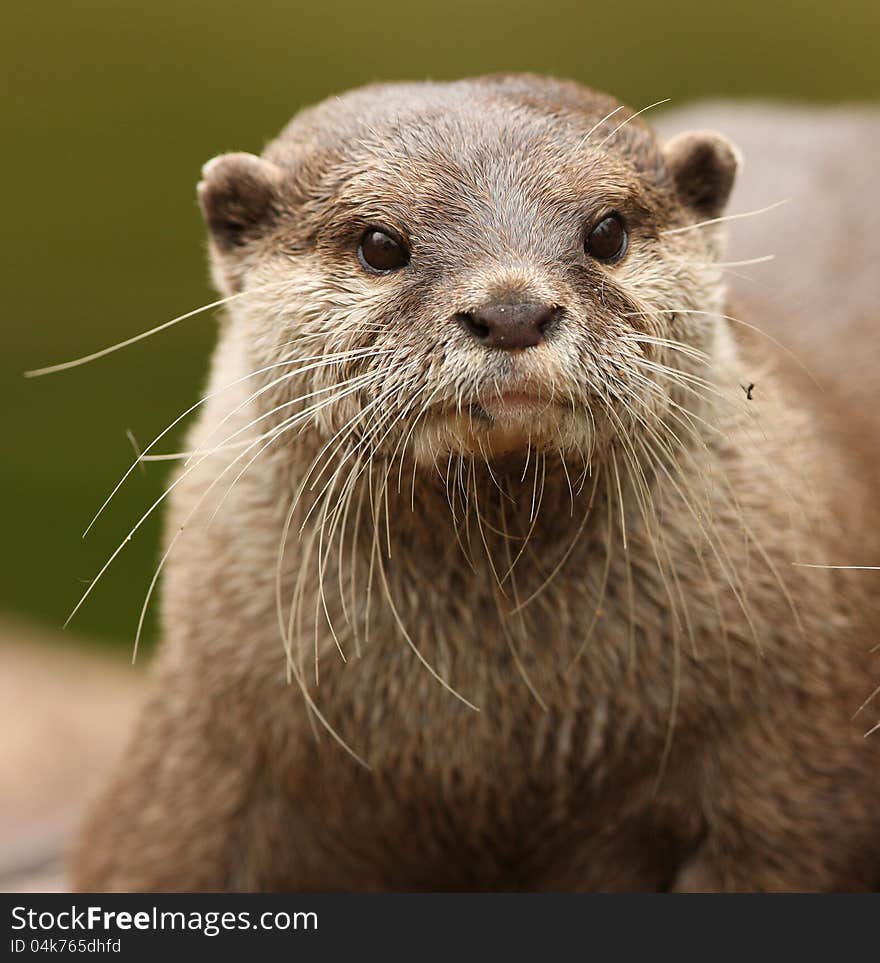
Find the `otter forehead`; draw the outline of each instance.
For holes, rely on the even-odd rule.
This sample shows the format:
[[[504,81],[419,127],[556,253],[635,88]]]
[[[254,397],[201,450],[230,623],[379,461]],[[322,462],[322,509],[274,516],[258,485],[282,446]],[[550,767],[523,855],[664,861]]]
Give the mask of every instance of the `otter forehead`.
[[[568,129],[576,136],[582,136],[586,125],[595,124],[606,117],[618,124],[633,113],[612,97],[575,83],[530,75],[500,75],[446,83],[383,84],[367,86],[327,100],[299,112],[265,151],[267,159],[282,165],[287,161],[298,163],[309,154],[332,153],[353,136],[363,140],[366,133],[402,129],[421,119],[431,119],[438,128],[445,122],[447,133],[468,138],[495,120],[523,131],[537,125],[548,135],[558,135]],[[650,142],[653,136],[640,119],[634,127]]]
[[[583,222],[603,207],[623,210],[634,220],[643,219],[662,205],[665,182],[661,156],[651,132],[627,109],[611,98],[564,82],[505,77],[449,84],[395,85],[365,88],[302,112],[267,149],[264,156],[289,174],[291,191],[301,208],[300,228],[329,237],[348,231],[352,222],[382,221],[422,243],[460,227],[467,229],[474,245],[495,249],[505,245],[517,251],[546,247],[550,257],[559,253],[554,239],[571,234],[558,228]]]

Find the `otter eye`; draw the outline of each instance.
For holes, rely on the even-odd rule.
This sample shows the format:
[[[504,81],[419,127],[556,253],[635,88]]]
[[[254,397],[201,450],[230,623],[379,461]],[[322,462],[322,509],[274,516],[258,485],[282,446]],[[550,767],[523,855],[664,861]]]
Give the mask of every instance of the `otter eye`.
[[[410,258],[408,250],[403,243],[382,230],[370,228],[362,235],[357,253],[363,265],[373,272],[386,273],[401,269],[409,263]]]
[[[627,250],[627,233],[619,214],[610,214],[597,223],[590,232],[585,241],[585,250],[592,257],[601,261],[611,262],[619,260]]]

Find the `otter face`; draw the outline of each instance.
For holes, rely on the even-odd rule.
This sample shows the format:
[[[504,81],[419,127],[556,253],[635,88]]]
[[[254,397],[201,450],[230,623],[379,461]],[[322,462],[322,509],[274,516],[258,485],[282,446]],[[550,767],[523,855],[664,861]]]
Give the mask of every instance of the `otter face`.
[[[588,457],[598,447],[652,427],[687,396],[690,379],[701,377],[716,330],[708,315],[721,309],[713,237],[705,230],[676,230],[719,215],[730,193],[737,162],[733,149],[718,134],[688,134],[661,148],[641,119],[612,100],[572,84],[513,77],[439,85],[381,87],[355,92],[299,115],[262,156],[226,154],[207,164],[198,193],[210,232],[214,277],[221,291],[234,296],[229,312],[250,346],[253,370],[265,368],[256,402],[273,424],[306,424],[338,451],[379,452],[429,465],[445,452],[492,457],[535,448]]]

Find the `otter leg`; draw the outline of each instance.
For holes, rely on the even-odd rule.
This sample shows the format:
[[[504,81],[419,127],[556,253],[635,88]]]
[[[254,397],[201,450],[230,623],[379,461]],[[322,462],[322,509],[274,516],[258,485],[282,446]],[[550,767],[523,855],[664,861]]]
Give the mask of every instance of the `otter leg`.
[[[880,875],[877,864],[872,871],[860,854],[831,853],[824,847],[835,844],[806,839],[796,845],[790,840],[776,842],[768,839],[754,844],[762,846],[760,851],[750,848],[746,840],[727,838],[707,840],[706,847],[681,869],[671,888],[671,892],[690,893],[744,892],[840,892],[873,890]]]
[[[713,769],[719,777],[704,795],[704,810],[708,831],[702,846],[681,868],[671,888],[677,892],[773,891],[859,891],[875,887],[880,876],[880,815],[875,804],[880,783],[880,757],[861,739],[847,746],[845,740],[823,745],[815,733],[803,733],[804,738],[784,747],[785,751],[772,755],[765,740],[763,751],[747,748],[745,740],[725,756],[716,757]],[[825,730],[841,733],[844,727]]]

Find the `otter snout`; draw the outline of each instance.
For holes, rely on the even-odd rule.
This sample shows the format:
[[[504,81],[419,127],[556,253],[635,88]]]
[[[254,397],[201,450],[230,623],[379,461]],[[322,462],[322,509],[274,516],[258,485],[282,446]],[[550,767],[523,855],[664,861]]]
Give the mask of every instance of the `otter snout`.
[[[536,346],[542,342],[561,314],[561,308],[547,303],[526,302],[487,305],[471,312],[459,312],[456,317],[466,331],[477,341],[486,347],[513,350],[523,349]]]

